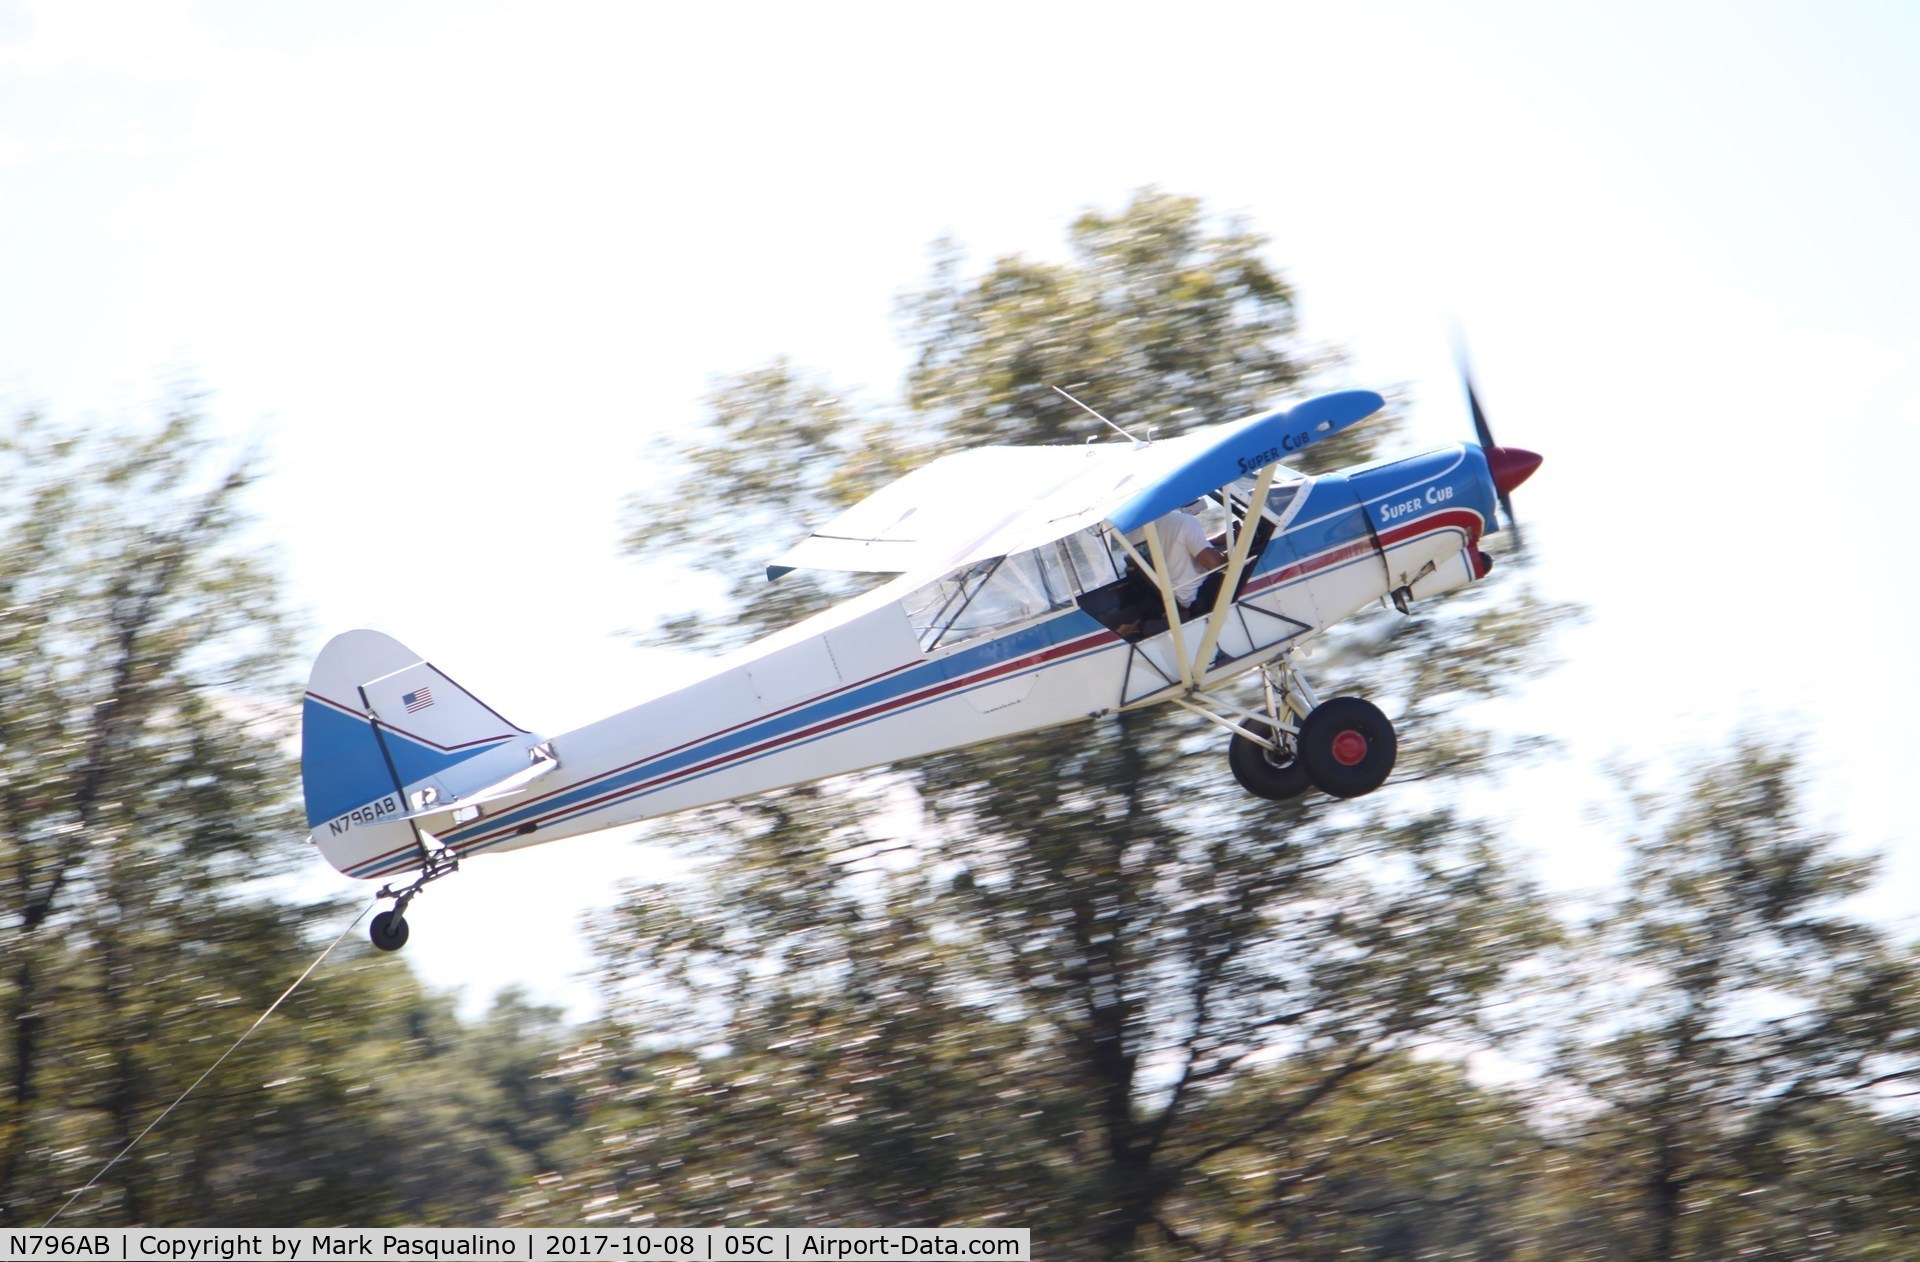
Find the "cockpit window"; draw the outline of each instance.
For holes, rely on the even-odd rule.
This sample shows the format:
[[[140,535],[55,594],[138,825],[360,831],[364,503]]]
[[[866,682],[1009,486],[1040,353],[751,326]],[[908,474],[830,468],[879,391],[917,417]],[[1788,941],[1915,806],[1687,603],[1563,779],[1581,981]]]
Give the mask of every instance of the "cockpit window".
[[[1001,627],[1011,625],[1046,612],[1053,607],[1032,552],[1009,557],[988,559],[963,568],[912,594],[903,604],[923,650],[929,651],[940,645],[960,642]]]
[[[959,643],[1072,605],[1079,594],[1115,581],[1121,574],[1098,527],[1029,551],[971,564],[911,594],[903,603],[923,651]]]

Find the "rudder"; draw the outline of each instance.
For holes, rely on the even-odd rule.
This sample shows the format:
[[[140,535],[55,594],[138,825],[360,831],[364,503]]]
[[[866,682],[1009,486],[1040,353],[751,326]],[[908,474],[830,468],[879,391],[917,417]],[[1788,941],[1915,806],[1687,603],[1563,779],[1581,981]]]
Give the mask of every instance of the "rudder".
[[[337,635],[324,646],[312,669],[302,709],[302,780],[310,835],[334,867],[351,876],[371,878],[417,865],[421,849],[413,822],[405,818],[419,806],[408,796],[455,767],[508,744],[520,747],[534,739],[403,645],[378,631],[356,630]]]

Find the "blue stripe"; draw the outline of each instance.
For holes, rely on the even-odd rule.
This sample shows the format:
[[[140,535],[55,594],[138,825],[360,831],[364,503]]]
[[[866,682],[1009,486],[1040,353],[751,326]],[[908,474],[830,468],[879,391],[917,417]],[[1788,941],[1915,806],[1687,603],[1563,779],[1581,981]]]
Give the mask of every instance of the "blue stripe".
[[[516,807],[444,834],[441,840],[470,852],[503,839],[525,823],[551,824],[555,817],[590,803],[596,811],[614,803],[597,800],[752,747],[984,670],[1000,662],[1040,652],[1102,630],[1099,623],[1081,610],[1074,609],[1006,636],[989,638],[949,657],[929,660],[743,727],[564,790],[553,797]],[[1306,544],[1297,554],[1308,555],[1365,537],[1366,525],[1343,478],[1331,474],[1312,480],[1301,517],[1315,510],[1348,510],[1316,521],[1309,516],[1303,526],[1279,537]],[[744,760],[749,762],[853,728],[840,724],[799,742],[786,741]],[[1255,576],[1293,562],[1286,548],[1268,547],[1255,570]],[[895,705],[853,727],[959,694],[943,687],[937,695],[903,709]],[[743,763],[732,760],[700,773],[713,774]],[[1029,668],[1036,671],[1056,662],[1048,662]],[[648,793],[668,786],[648,785]]]
[[[1084,611],[1073,609],[1008,635],[986,639],[951,656],[921,662],[643,762],[620,768],[541,800],[521,805],[443,834],[441,839],[469,855],[512,838],[523,825],[549,826],[583,810],[601,811],[636,796],[660,791],[688,778],[677,774],[710,762],[694,778],[716,774],[987,686],[1112,648],[1117,642],[1102,640],[1071,656],[1038,663],[1020,672],[954,688],[951,683],[1006,661],[1065,645],[1104,629]],[[1267,548],[1254,572],[1255,577],[1367,536],[1366,524],[1343,477],[1328,475],[1313,480],[1296,526],[1276,538],[1292,546]],[[410,851],[388,859],[379,856],[367,862],[376,869],[354,875],[379,875],[411,865]],[[892,704],[923,690],[931,690],[929,696],[907,705]],[[870,708],[877,712],[853,723],[834,722]],[[798,739],[781,740],[817,726],[824,730]],[[1372,557],[1362,557],[1314,574],[1325,573]]]
[[[590,803],[593,810],[604,809],[626,795],[621,790],[660,791],[674,781],[674,774],[719,759],[726,760],[699,772],[699,776],[714,774],[929,705],[1001,679],[954,689],[950,683],[1008,659],[1035,654],[1103,629],[1096,621],[1077,609],[1006,636],[987,640],[947,658],[928,661],[656,758],[575,786],[543,801],[529,803],[443,835],[443,840],[470,853],[502,839],[527,822],[554,823],[556,818]],[[1084,655],[1078,655],[1037,664],[1007,679]],[[932,694],[909,705],[889,704],[929,689]],[[869,708],[877,712],[852,724],[837,721]],[[797,740],[780,740],[818,726],[825,729]],[[773,746],[741,758],[727,758],[771,742]],[[1088,653],[1113,646],[1111,641],[1090,645]]]

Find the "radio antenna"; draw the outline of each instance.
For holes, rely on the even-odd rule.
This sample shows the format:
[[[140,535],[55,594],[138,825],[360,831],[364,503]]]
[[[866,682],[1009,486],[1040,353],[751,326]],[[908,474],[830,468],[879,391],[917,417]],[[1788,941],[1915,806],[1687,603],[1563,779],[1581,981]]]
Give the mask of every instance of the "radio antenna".
[[[1138,444],[1142,441],[1134,436],[1058,385],[1049,387],[1100,421],[1131,442]]]

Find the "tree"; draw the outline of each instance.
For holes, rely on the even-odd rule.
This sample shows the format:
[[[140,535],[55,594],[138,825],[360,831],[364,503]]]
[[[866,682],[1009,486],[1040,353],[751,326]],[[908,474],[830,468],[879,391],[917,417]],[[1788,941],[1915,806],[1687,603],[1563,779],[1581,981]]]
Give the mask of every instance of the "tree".
[[[1920,977],[1880,930],[1845,913],[1846,901],[1867,886],[1874,862],[1846,856],[1803,816],[1799,766],[1784,748],[1747,736],[1723,754],[1695,762],[1676,799],[1647,788],[1628,792],[1630,869],[1623,897],[1591,926],[1583,954],[1594,962],[1580,1034],[1564,1049],[1560,1069],[1593,1104],[1580,1135],[1596,1162],[1620,1255],[1634,1258],[1863,1256],[1890,1218],[1862,1211],[1864,1195],[1907,1232],[1915,1223],[1911,1169],[1883,1154],[1903,1147],[1896,1118],[1875,1111],[1876,1090],[1920,1074],[1914,1055],[1920,1024]],[[1822,1175],[1836,1150],[1873,1151],[1839,1187]],[[1885,1181],[1870,1188],[1861,1181],[1877,1168]]]
[[[1159,714],[1131,714],[701,814],[662,831],[705,859],[701,878],[631,892],[606,937],[612,1022],[575,1063],[580,1094],[608,1141],[546,1196],[628,1220],[721,1210],[770,1221],[1026,1222],[1062,1257],[1119,1257],[1194,1246],[1210,1229],[1179,1217],[1222,1154],[1271,1145],[1421,1041],[1483,1034],[1479,1005],[1548,931],[1481,823],[1426,800],[1383,807],[1252,803],[1225,780],[1220,733]],[[913,413],[884,431],[846,421],[809,429],[832,393],[796,393],[790,368],[750,375],[716,393],[716,424],[693,445],[688,478],[642,500],[636,516],[651,523],[705,484],[745,478],[753,503],[788,525],[781,542],[910,453],[916,458],[980,441],[1077,441],[1100,425],[1047,387],[1067,384],[1130,430],[1246,415],[1312,370],[1294,343],[1291,294],[1244,225],[1215,225],[1196,202],[1147,190],[1116,215],[1088,212],[1073,226],[1068,263],[1003,259],[970,281],[950,247],[902,309],[918,355],[905,392]],[[1451,614],[1493,653],[1526,660],[1537,626],[1493,623],[1467,603]],[[742,439],[771,432],[796,480],[763,479]],[[1295,1090],[1257,1099],[1233,1089],[1276,1059],[1292,1067]],[[1441,691],[1492,693],[1513,675],[1448,673]],[[1484,741],[1438,741],[1439,756],[1465,768],[1485,755]],[[1362,460],[1388,427],[1356,432],[1330,460]],[[728,548],[694,558],[745,569]],[[865,433],[851,464],[843,435]]]
[[[266,879],[286,873],[304,853],[288,727],[297,690],[288,667],[288,632],[268,558],[247,534],[243,502],[255,470],[211,441],[189,401],[150,430],[71,434],[26,415],[0,435],[0,1055],[0,1226],[39,1225],[149,1126],[281,993],[352,911],[335,902],[309,906],[270,896]],[[61,1223],[231,1224],[464,1220],[540,1166],[570,1105],[550,1095],[533,1070],[554,1034],[551,1017],[520,1004],[499,1008],[474,1037],[487,1050],[478,1064],[445,1003],[424,995],[403,966],[358,947],[342,951],[133,1151],[62,1215]]]
[[[1087,1165],[1086,1189],[1100,1256],[1126,1256],[1151,1233],[1208,1248],[1209,1223],[1181,1221],[1176,1206],[1224,1153],[1285,1151],[1289,1138],[1405,1053],[1441,1039],[1480,1042],[1496,1036],[1481,1014],[1514,965],[1540,948],[1549,933],[1526,883],[1508,870],[1486,829],[1442,810],[1402,819],[1376,808],[1335,823],[1312,817],[1306,807],[1257,807],[1221,785],[1198,803],[1192,772],[1182,779],[1180,744],[1154,740],[1151,715],[1099,728],[1068,766],[1072,794],[1056,797],[1059,768],[1032,759],[973,778],[971,792],[954,780],[945,810],[968,816],[947,843],[970,863],[955,908],[997,946],[1023,1006],[1056,1034],[1062,1084],[1079,1089],[1087,1129],[1100,1136],[1104,1160]],[[1287,1066],[1287,1090],[1235,1091],[1255,1068],[1277,1061]]]
[[[182,407],[153,433],[85,438],[58,434],[36,417],[21,418],[0,447],[0,602],[8,610],[0,630],[0,912],[6,940],[6,1089],[0,1123],[0,1214],[12,1226],[58,1175],[49,1154],[130,1141],[159,1071],[146,1054],[165,1004],[148,985],[163,976],[184,991],[202,983],[199,960],[258,947],[262,923],[240,896],[245,882],[275,870],[274,852],[292,829],[286,762],[262,753],[274,730],[245,700],[265,689],[284,641],[266,569],[238,546],[239,498],[252,477],[244,462],[209,476],[211,453],[192,412]],[[143,1218],[155,1204],[149,1176],[136,1164],[122,1174],[118,1189],[130,1217]],[[178,942],[164,929],[191,917],[199,928],[189,943]],[[254,974],[247,992],[271,998],[270,980]]]
[[[902,311],[918,353],[907,383],[907,399],[920,415],[935,422],[945,443],[1076,441],[1089,430],[1086,414],[1051,388],[1085,386],[1086,401],[1128,431],[1169,430],[1240,416],[1299,382],[1313,367],[1297,346],[1292,289],[1264,258],[1265,241],[1239,221],[1214,226],[1197,200],[1146,189],[1118,214],[1083,212],[1069,231],[1070,260],[1059,265],[1006,257],[971,283],[961,276],[962,256],[950,241],[939,243],[932,282],[903,300]],[[1367,435],[1352,435],[1343,462],[1363,459]]]
[[[1205,1256],[1225,1260],[1283,1257],[1313,1262],[1359,1257],[1383,1259],[1477,1260],[1566,1257],[1530,1251],[1537,1229],[1530,1209],[1541,1174],[1542,1138],[1533,1126],[1524,1092],[1479,1087],[1453,1062],[1402,1057],[1384,1065],[1268,1143],[1223,1150],[1206,1162],[1205,1177],[1192,1180],[1178,1207],[1183,1218],[1207,1225]],[[1256,1109],[1264,1096],[1292,1094],[1303,1085],[1285,1065],[1271,1071],[1251,1073],[1232,1090],[1236,1100]]]
[[[658,644],[718,651],[791,624],[857,589],[857,579],[802,571],[770,586],[760,567],[779,547],[804,533],[804,524],[843,507],[902,469],[911,436],[886,420],[864,415],[854,401],[782,359],[717,386],[708,399],[708,425],[674,444],[662,455],[669,474],[629,504],[627,549],[644,556],[678,558],[723,593],[719,600],[703,599],[652,629],[646,638]]]

